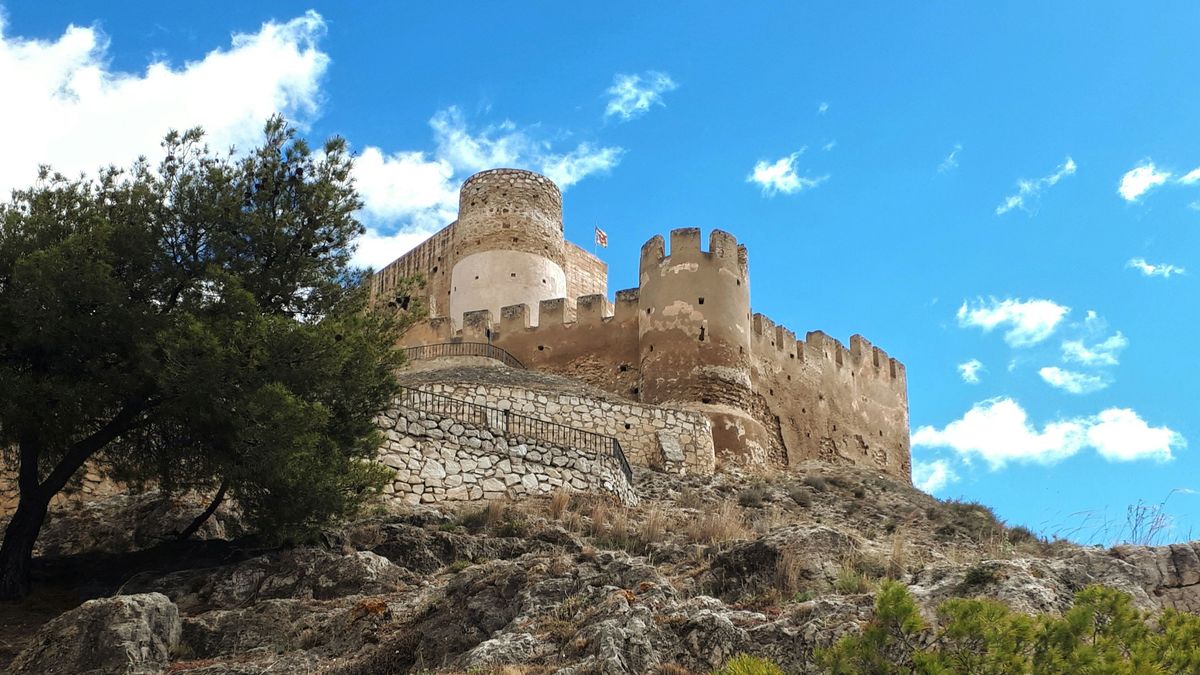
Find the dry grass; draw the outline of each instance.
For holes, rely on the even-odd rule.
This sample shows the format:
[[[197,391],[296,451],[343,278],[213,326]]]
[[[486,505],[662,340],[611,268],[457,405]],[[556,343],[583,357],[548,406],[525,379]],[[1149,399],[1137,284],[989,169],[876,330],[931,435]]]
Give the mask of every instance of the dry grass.
[[[742,517],[737,507],[730,503],[723,503],[714,511],[706,514],[693,522],[687,530],[687,535],[692,542],[711,545],[724,543],[732,540],[749,538],[750,534]]]
[[[646,513],[641,525],[638,538],[644,547],[662,542],[667,536],[669,521],[665,513],[657,507],[651,507]]]
[[[562,519],[571,502],[571,493],[563,488],[558,488],[551,493],[548,504],[548,512],[551,518],[557,521]]]
[[[682,489],[676,501],[677,506],[681,508],[696,509],[702,508],[704,504],[702,497],[698,491],[689,489]]]
[[[908,551],[908,542],[906,534],[902,529],[898,529],[893,533],[891,550],[887,561],[885,573],[888,578],[899,580],[906,574],[909,560]]]
[[[802,590],[803,574],[804,565],[802,556],[793,549],[784,549],[782,553],[777,557],[774,578],[774,586],[786,596],[792,596]]]
[[[766,534],[775,529],[792,523],[793,519],[786,511],[778,508],[772,508],[764,511],[759,511],[757,516],[753,521],[753,528],[756,533],[761,534]]]

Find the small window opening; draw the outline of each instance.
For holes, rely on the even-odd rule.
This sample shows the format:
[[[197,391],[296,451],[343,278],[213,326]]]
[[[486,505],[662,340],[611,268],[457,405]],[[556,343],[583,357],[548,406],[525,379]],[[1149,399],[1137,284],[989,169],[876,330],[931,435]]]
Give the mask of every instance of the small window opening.
[[[626,430],[630,430],[631,428],[631,424],[625,422],[624,427]]]
[[[515,278],[517,273],[513,272],[509,274],[511,278]]]
[[[654,351],[654,347],[655,346],[651,345],[649,347],[649,352],[653,352]]]
[[[638,387],[634,387],[631,389],[631,393],[636,396],[640,393],[640,391]]]
[[[537,349],[539,350],[537,351],[544,351],[544,345],[538,345]]]
[[[835,433],[837,430],[837,426],[835,423],[832,427],[832,429]]]
[[[546,284],[546,279],[542,279],[542,283],[545,284]]]
[[[699,297],[698,299],[698,303],[699,305],[703,305],[705,303],[705,299],[703,297]]]
[[[475,280],[479,280],[479,276],[477,274],[474,278]]]
[[[517,242],[518,240],[518,238],[517,237],[513,237],[512,240],[513,242]]]
[[[646,314],[649,315],[651,312],[651,308],[647,308],[646,310]]]
[[[883,435],[883,431],[881,430],[879,430],[879,436],[882,437]]]
[[[774,393],[773,388],[771,389],[769,389],[769,395],[773,395]]]
[[[736,285],[740,286],[741,284],[741,282],[739,278],[736,282]]]
[[[439,266],[434,266],[431,272],[433,273],[437,273],[439,268],[437,267]]]
[[[629,369],[627,364],[621,364],[619,367],[619,371],[621,372],[625,372]]]
[[[706,328],[702,325],[700,330],[699,337],[699,341],[701,342],[705,341]]]

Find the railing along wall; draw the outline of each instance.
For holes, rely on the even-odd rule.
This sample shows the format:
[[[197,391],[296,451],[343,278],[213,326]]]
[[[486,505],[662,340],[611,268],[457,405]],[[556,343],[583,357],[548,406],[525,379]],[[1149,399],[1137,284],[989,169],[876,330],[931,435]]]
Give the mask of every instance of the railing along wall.
[[[618,463],[627,481],[632,481],[632,472],[622,448],[616,438],[516,413],[410,387],[401,386],[399,396],[401,404],[412,409],[452,418],[496,431],[507,437],[519,436],[556,446],[591,451],[598,460],[609,455]]]
[[[463,342],[447,342],[403,348],[402,350],[408,360],[420,360],[456,356],[477,356],[495,359],[513,368],[525,369],[524,365],[510,353],[503,349],[487,343]]]

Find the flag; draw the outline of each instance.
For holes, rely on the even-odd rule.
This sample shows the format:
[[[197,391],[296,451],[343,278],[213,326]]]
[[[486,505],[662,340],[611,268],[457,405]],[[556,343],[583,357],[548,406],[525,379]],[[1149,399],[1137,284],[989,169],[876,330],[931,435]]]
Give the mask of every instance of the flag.
[[[607,248],[608,241],[606,232],[595,226],[595,243],[601,247]]]

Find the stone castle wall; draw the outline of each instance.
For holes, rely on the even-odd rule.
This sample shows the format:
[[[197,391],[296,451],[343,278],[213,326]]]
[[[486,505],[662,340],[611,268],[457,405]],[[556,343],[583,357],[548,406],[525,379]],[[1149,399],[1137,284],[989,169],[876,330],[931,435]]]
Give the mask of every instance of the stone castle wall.
[[[630,402],[599,400],[575,393],[537,391],[518,386],[463,383],[433,383],[419,386],[420,390],[464,400],[477,405],[495,408],[615,438],[619,441],[630,464],[671,472],[707,475],[715,471],[715,458],[710,420],[703,414],[695,411],[669,409]]]
[[[531,300],[495,307],[483,302],[457,316],[438,315],[412,329],[401,339],[401,347],[452,341],[486,342],[505,349],[531,369],[568,376],[632,401],[700,412],[710,419],[717,460],[782,466],[809,459],[871,467],[911,481],[907,404],[907,383],[903,365],[856,334],[848,347],[816,330],[803,339],[750,310],[748,253],[731,234],[714,229],[704,251],[700,231],[692,227],[671,231],[669,252],[662,237],[653,237],[642,247],[638,288],[619,291],[613,303],[607,301],[604,263],[561,238],[540,214],[562,208],[545,185],[521,172],[504,170],[468,180],[461,199],[472,210],[485,198],[494,206],[512,199],[511,189],[527,180],[533,197],[519,195],[513,211],[524,209],[527,198],[534,201],[530,241],[540,242],[548,231],[556,242],[543,249],[553,252],[561,239],[567,289],[565,296],[551,298],[522,290]],[[510,247],[523,241],[521,220],[493,207],[473,227],[491,237],[491,247]],[[392,270],[432,263],[447,239],[441,232],[429,249],[419,247],[386,269],[387,278],[377,283],[381,291],[398,278]],[[500,284],[515,272],[485,267],[471,270],[482,286],[493,273]],[[430,294],[455,291],[432,283]],[[477,237],[475,246],[485,249],[490,245]]]
[[[395,479],[384,490],[386,498],[408,504],[496,500],[548,493],[557,489],[610,493],[626,504],[636,504],[638,499],[616,460],[610,456],[592,456],[586,451],[549,445],[518,436],[507,437],[488,427],[453,418],[408,408],[401,400],[380,420],[387,439],[377,460],[396,471]]]

